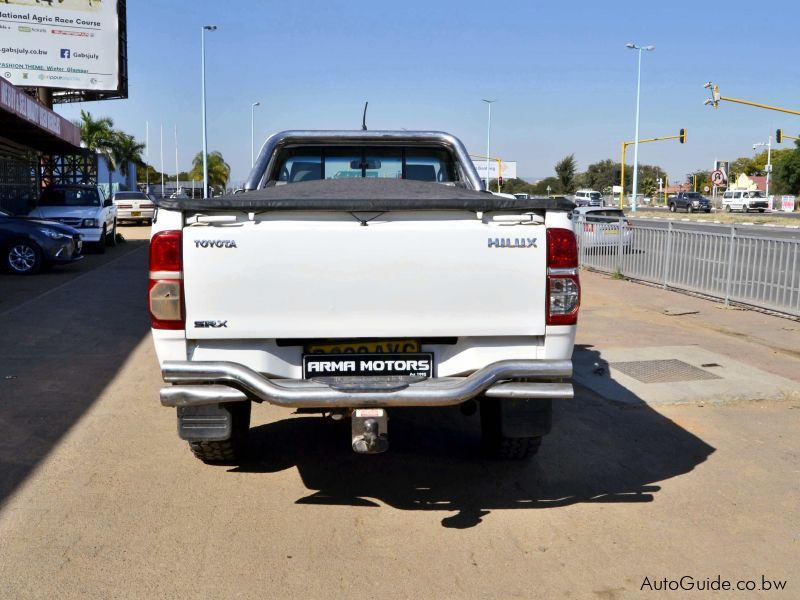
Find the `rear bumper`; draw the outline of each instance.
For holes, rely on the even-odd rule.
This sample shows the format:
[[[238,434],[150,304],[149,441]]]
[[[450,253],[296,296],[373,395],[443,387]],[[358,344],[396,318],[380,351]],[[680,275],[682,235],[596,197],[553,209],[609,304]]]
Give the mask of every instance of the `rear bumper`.
[[[198,406],[228,402],[255,400],[292,408],[340,408],[414,406],[443,406],[459,404],[482,394],[496,398],[531,399],[572,399],[573,393],[572,384],[553,381],[572,377],[572,364],[570,360],[503,360],[488,365],[466,377],[446,377],[429,379],[399,386],[395,383],[388,389],[338,389],[314,380],[270,379],[243,365],[231,362],[167,361],[163,364],[162,374],[165,381],[174,385],[162,388],[160,395],[162,405],[170,407]]]

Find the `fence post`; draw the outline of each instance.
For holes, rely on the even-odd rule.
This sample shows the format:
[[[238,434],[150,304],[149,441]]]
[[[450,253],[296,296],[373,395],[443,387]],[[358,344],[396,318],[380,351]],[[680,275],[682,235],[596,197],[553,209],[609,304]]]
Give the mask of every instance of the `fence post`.
[[[665,255],[664,259],[663,280],[662,288],[666,288],[668,283],[670,268],[671,257],[672,237],[673,225],[671,219],[668,222],[668,229]]]
[[[735,222],[731,226],[731,232],[729,240],[727,273],[726,280],[724,303],[725,307],[729,305],[730,296],[733,276],[733,270],[735,246],[735,241],[736,233]]]
[[[623,243],[622,245],[623,231],[622,229],[623,225],[623,218],[620,216],[618,226],[618,233],[617,256],[617,267],[616,269],[618,274],[622,275],[622,257]]]

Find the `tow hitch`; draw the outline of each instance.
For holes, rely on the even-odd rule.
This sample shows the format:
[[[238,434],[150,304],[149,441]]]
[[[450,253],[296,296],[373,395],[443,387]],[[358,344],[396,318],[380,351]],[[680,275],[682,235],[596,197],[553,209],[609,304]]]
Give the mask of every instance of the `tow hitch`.
[[[385,409],[376,408],[368,409],[355,409],[352,415],[352,447],[355,452],[363,454],[373,454],[385,452],[388,448],[388,418]]]

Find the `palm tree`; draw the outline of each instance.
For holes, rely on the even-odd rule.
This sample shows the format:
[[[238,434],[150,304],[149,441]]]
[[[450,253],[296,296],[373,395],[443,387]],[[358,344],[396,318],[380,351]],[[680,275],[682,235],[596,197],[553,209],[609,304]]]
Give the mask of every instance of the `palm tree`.
[[[224,160],[221,153],[217,151],[209,153],[207,160],[208,176],[208,183],[213,187],[219,187],[224,191],[230,176],[230,167]],[[202,152],[198,152],[193,161],[191,175],[193,179],[203,180],[203,159]]]
[[[87,148],[100,154],[105,157],[112,169],[114,165],[113,146],[114,139],[113,121],[111,118],[105,117],[95,120],[88,111],[81,110],[81,119],[74,123],[79,127],[82,141]]]
[[[113,146],[112,150],[115,162],[119,167],[119,169],[123,176],[127,177],[128,173],[128,167],[131,161],[137,164],[143,164],[142,152],[144,151],[145,145],[136,141],[135,137],[120,131],[115,131],[113,134]]]
[[[79,127],[81,135],[81,139],[86,148],[103,156],[108,166],[109,176],[109,192],[111,189],[111,172],[116,166],[114,154],[114,138],[113,121],[111,118],[105,117],[95,120],[88,111],[81,110],[81,116],[80,120],[75,121],[75,125]]]

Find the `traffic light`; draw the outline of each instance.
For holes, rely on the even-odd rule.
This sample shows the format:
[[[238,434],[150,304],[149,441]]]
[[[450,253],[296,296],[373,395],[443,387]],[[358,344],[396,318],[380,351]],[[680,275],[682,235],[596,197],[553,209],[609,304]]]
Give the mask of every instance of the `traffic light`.
[[[684,128],[680,129],[679,138],[680,143],[683,144],[686,142],[686,130],[687,129]]]
[[[501,187],[503,186],[504,182],[503,178],[501,175],[498,179],[498,186]]]
[[[776,130],[776,143],[780,144],[782,141],[783,136],[782,131],[780,128]]]

